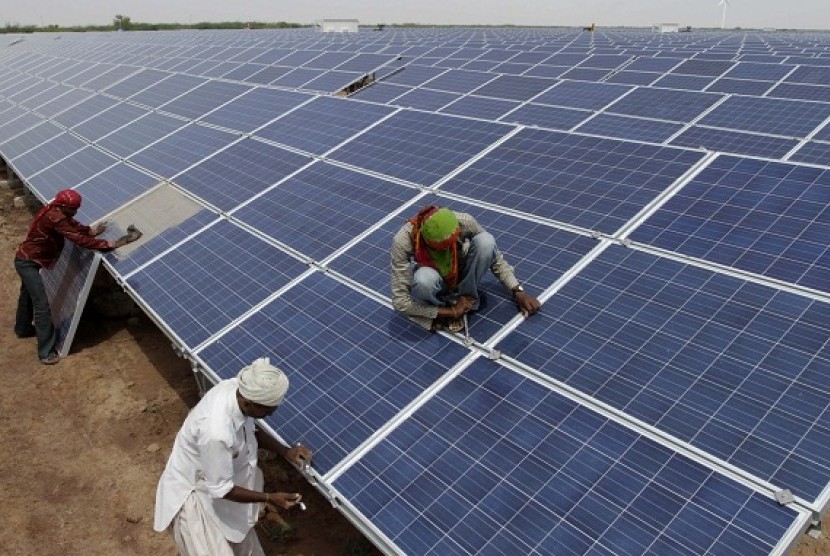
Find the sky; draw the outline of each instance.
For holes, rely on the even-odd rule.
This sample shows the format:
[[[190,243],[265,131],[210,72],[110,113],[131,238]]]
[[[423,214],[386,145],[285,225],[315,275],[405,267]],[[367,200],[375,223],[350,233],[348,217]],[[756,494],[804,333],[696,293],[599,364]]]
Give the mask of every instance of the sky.
[[[364,25],[404,23],[463,25],[467,24],[565,26],[584,26],[595,22],[598,27],[609,26],[647,27],[655,23],[677,23],[683,26],[720,28],[723,12],[717,0],[407,0],[71,0],[0,0],[0,25],[107,25],[117,13],[128,16],[135,22],[152,23],[195,23],[205,21],[282,21],[305,24],[326,18],[358,19]],[[726,14],[726,28],[764,28],[830,29],[830,0],[725,0],[729,2]]]

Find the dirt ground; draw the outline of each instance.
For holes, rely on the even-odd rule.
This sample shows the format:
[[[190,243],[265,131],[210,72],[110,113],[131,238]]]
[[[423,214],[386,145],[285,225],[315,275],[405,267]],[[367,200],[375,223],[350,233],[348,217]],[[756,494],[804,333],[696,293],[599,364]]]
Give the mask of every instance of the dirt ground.
[[[188,410],[198,401],[198,389],[188,364],[174,354],[170,343],[149,319],[140,314],[130,318],[106,319],[96,315],[88,304],[69,356],[54,366],[44,366],[37,361],[34,339],[17,339],[12,332],[19,281],[12,264],[14,251],[30,223],[32,210],[12,207],[13,191],[0,189],[0,319],[0,342],[4,354],[0,371],[0,454],[0,553],[10,555],[70,556],[123,555],[174,555],[176,551],[169,536],[152,531],[155,489],[174,438]],[[379,553],[289,465],[276,461],[265,463],[266,488],[302,492],[309,510],[286,512],[283,517],[289,528],[272,539],[259,529],[267,555],[374,555]],[[830,555],[830,543],[826,534],[820,540],[805,536],[792,554],[799,556]]]
[[[53,367],[40,364],[36,356],[35,339],[17,339],[12,331],[19,281],[11,262],[17,245],[24,236],[33,214],[28,208],[12,208],[13,191],[0,190],[0,319],[0,344],[3,354],[0,375],[0,555],[51,556],[175,555],[176,551],[171,538],[152,529],[156,485],[177,432],[189,409],[198,401],[198,389],[188,363],[176,356],[168,339],[143,315],[117,319],[103,319],[87,306],[69,356]],[[308,510],[290,510],[282,516],[288,528],[272,528],[273,541],[261,528],[259,532],[267,555],[372,555],[380,553],[294,469],[280,458],[263,464],[268,490],[301,491]]]

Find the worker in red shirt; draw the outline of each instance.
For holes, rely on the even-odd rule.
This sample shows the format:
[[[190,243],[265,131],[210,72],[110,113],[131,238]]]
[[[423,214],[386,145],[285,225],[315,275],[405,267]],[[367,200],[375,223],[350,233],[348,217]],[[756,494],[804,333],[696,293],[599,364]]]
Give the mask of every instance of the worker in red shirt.
[[[15,254],[15,268],[21,279],[21,284],[14,331],[19,338],[38,336],[38,357],[43,364],[56,364],[59,360],[56,350],[57,338],[46,291],[40,273],[41,268],[50,268],[60,256],[66,238],[83,248],[105,251],[115,249],[138,239],[142,235],[138,231],[123,236],[114,242],[96,238],[105,231],[106,225],[102,223],[92,227],[81,224],[73,218],[80,207],[82,199],[79,193],[69,188],[58,192],[52,202],[42,207],[37,213],[25,239],[19,246]]]

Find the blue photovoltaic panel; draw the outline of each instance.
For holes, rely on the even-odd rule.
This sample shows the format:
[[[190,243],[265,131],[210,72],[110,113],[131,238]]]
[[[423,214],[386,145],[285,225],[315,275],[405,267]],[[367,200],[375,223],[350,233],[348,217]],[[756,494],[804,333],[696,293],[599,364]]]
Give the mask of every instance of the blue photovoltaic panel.
[[[115,131],[97,141],[98,145],[124,158],[128,157],[165,136],[186,125],[186,121],[177,119],[154,112],[150,112]],[[116,110],[121,108],[120,104]]]
[[[296,92],[262,88],[257,88],[232,101],[202,118],[201,121],[231,129],[246,132],[251,132],[284,113],[309,100],[314,97],[308,94]]]
[[[543,311],[524,322],[496,346],[501,353],[533,367],[539,371],[729,463],[814,503],[830,481],[830,441],[827,374],[830,370],[830,353],[826,342],[830,329],[830,304],[613,244],[544,303]]]
[[[149,114],[147,110],[131,104],[120,103],[90,118],[74,127],[73,131],[90,141],[95,142],[125,125]],[[155,121],[162,119],[168,121],[177,121],[161,115],[151,114],[150,117]],[[125,155],[123,151],[117,154]],[[183,125],[184,121],[177,124]]]
[[[166,227],[160,232],[153,231],[152,237],[146,236],[142,238],[138,249],[130,252],[129,257],[123,258],[119,257],[118,251],[107,255],[108,262],[123,276],[137,269],[178,244],[186,240],[189,245],[190,237],[217,219],[217,215],[212,211],[205,209],[201,209],[194,214],[171,226],[167,223],[163,223]],[[145,215],[148,221],[152,221],[154,215]],[[202,268],[203,273],[210,267]],[[162,214],[162,220],[168,215]]]
[[[533,64],[541,63],[551,56],[546,52],[519,52],[508,59],[510,63]]]
[[[762,81],[741,79],[721,78],[708,87],[706,91],[714,92],[732,93],[751,96],[762,96],[771,86],[770,82]]]
[[[340,92],[350,85],[362,79],[364,74],[356,72],[348,72],[336,70],[330,70],[304,84],[302,89],[312,91],[317,91],[325,93],[336,93]]]
[[[421,85],[427,81],[442,73],[447,70],[441,68],[414,64],[406,66],[399,71],[383,78],[383,83],[387,83],[417,87]]]
[[[145,192],[157,183],[156,179],[126,164],[120,163],[96,175],[76,188],[83,196],[84,200],[77,217],[78,221],[93,222],[105,216]]]
[[[368,133],[359,136],[329,154],[332,159],[424,185],[430,185],[512,130],[511,126],[463,118],[405,110],[395,114],[375,127]]]
[[[69,354],[76,329],[81,317],[93,279],[98,268],[101,256],[99,252],[89,249],[84,249],[69,241],[62,250],[58,259],[51,268],[40,271],[48,298],[57,337],[54,349],[62,358]]]
[[[770,97],[774,97],[788,99],[796,99],[818,101],[826,103],[830,102],[830,87],[826,86],[807,85],[784,83],[779,83],[766,94]]]
[[[223,211],[227,212],[255,196],[312,160],[311,158],[258,141],[249,138],[245,138],[186,171],[175,178],[175,183]]]
[[[128,283],[148,307],[157,314],[182,341],[183,345],[192,349],[303,272],[306,265],[236,226],[221,220],[128,278]]]
[[[37,113],[48,118],[54,118],[54,116],[90,97],[92,93],[82,90],[77,89],[68,91],[51,101],[41,105],[36,108]]]
[[[507,122],[514,122],[530,126],[542,127],[561,130],[569,130],[593,114],[591,111],[579,110],[527,103],[522,105],[508,114],[502,117],[501,120]]]
[[[624,555],[705,554],[766,555],[774,551],[782,537],[800,531],[806,517],[724,476],[495,363],[479,358],[333,481],[333,487],[404,553],[430,555],[507,554],[539,555],[562,554]]]
[[[38,172],[33,176],[29,178],[29,183],[47,199],[52,198],[57,191],[66,188],[68,184],[74,186],[83,182],[92,176],[115,164],[118,160],[91,146],[88,146]]]
[[[300,65],[307,68],[322,69],[332,69],[347,61],[354,56],[352,53],[346,52],[334,52],[324,52],[305,63]]]
[[[130,157],[130,161],[163,177],[168,179],[179,173],[234,141],[237,136],[227,132],[204,126],[193,124],[180,129],[147,147]]]
[[[483,72],[471,71],[458,69],[456,70],[450,70],[443,74],[436,77],[422,86],[432,89],[458,93],[467,93],[483,85],[497,76]]]
[[[830,116],[830,104],[765,98],[757,98],[741,96],[731,96],[697,122],[704,125],[729,129],[750,131],[795,137],[804,137]]]
[[[0,123],[0,142],[9,138],[13,138],[19,134],[36,126],[45,120],[42,117],[30,112],[25,112],[14,117],[3,115],[2,123]],[[0,152],[7,153],[8,144],[0,143]]]
[[[382,103],[386,103],[394,99],[411,90],[412,88],[379,82],[358,90],[349,97],[356,98],[361,100]]]
[[[201,78],[190,75],[176,74],[172,74],[171,76],[146,88],[134,95],[130,97],[131,101],[156,108],[185,93],[193,89],[206,82],[206,79]]]
[[[253,64],[245,63],[224,75],[222,79],[226,79],[236,81],[246,81],[252,75],[262,70],[265,66],[258,64]]]
[[[561,79],[589,81],[597,82],[609,75],[610,71],[605,69],[585,68],[574,68],[563,73],[559,76]]]
[[[87,89],[99,91],[135,73],[138,69],[134,67],[126,66],[114,66],[109,70],[82,82],[76,83]],[[71,79],[67,79],[67,83],[74,84]]]
[[[250,87],[239,84],[216,81],[211,81],[161,106],[160,110],[191,119],[197,119],[210,111],[250,90]]]
[[[292,50],[290,53],[283,57],[279,61],[280,65],[295,67],[299,67],[322,54],[323,52],[319,50]]]
[[[128,98],[140,91],[172,75],[170,73],[153,69],[145,69],[105,89],[104,92],[109,95],[124,99]]]
[[[684,122],[690,121],[723,97],[718,94],[665,89],[638,88],[612,105],[607,111],[620,114]]]
[[[394,60],[396,56],[388,54],[359,53],[335,68],[342,71],[358,72],[363,73],[368,73]]]
[[[61,124],[70,128],[113,107],[118,101],[102,95],[95,95],[83,101],[55,116],[53,120]]]
[[[64,132],[62,128],[48,121],[43,122],[25,130],[25,133],[21,133],[10,139],[0,143],[0,149],[7,160],[15,158],[21,154],[26,152],[36,146],[46,142]],[[5,140],[1,136],[0,141]]]
[[[580,67],[590,68],[614,69],[624,64],[632,58],[626,55],[607,55],[593,55],[577,65]]]
[[[772,158],[781,158],[793,148],[798,142],[797,140],[718,129],[714,129],[698,126],[692,126],[670,142],[673,144],[697,148],[703,148],[714,151],[719,151]]]
[[[579,132],[603,136],[660,143],[666,140],[683,127],[681,124],[606,114],[601,113],[577,128]]]
[[[485,230],[493,235],[507,263],[514,267],[518,278],[529,292],[537,296],[552,284],[596,245],[594,239],[461,202],[435,196],[422,199],[407,212],[384,226],[332,261],[328,266],[385,296],[389,296],[391,279],[389,259],[392,239],[408,218],[412,217],[423,206],[436,204],[472,215]],[[470,315],[469,322],[471,333],[479,340],[487,339],[517,314],[517,307],[509,294],[492,273],[486,273],[480,289],[483,293],[478,311]]]
[[[275,48],[266,50],[251,60],[251,62],[263,64],[273,64],[292,53],[293,49],[289,48]]]
[[[312,259],[320,261],[364,232],[402,204],[417,195],[418,191],[377,178],[328,164],[318,163],[303,170],[233,213],[235,217],[266,235],[293,248]]]
[[[808,66],[801,66],[796,69],[786,77],[785,81],[788,82],[821,85],[826,85],[830,84],[830,67]],[[830,60],[827,61],[830,65]]]
[[[199,352],[199,357],[223,378],[230,378],[255,358],[269,356],[272,363],[287,370],[292,390],[271,424],[289,442],[300,441],[314,448],[314,468],[321,473],[327,472],[443,375],[469,352],[466,348],[439,335],[411,327],[390,308],[324,275],[315,272]]]
[[[490,120],[496,120],[513,109],[520,105],[518,102],[499,99],[488,98],[473,96],[465,96],[460,98],[451,104],[441,109],[442,113],[452,114]]]
[[[269,66],[249,77],[248,81],[254,83],[269,84],[289,72],[292,68],[280,66]]]
[[[553,79],[530,77],[526,77],[514,75],[502,75],[477,90],[480,95],[511,100],[522,101],[529,100],[547,89],[559,81]]]
[[[28,177],[40,171],[61,159],[81,150],[86,145],[83,141],[67,133],[63,133],[36,147],[19,156],[12,158],[13,163],[18,174],[22,177]]]
[[[651,72],[629,71],[622,71],[613,74],[606,79],[606,83],[626,84],[635,85],[648,85],[660,78],[661,74]]]
[[[713,78],[700,76],[669,74],[662,77],[653,83],[654,87],[688,90],[693,90],[700,91],[707,87],[713,80]]]
[[[540,130],[524,129],[444,184],[441,189],[592,230],[613,233],[702,158],[704,154],[697,152]]]
[[[609,84],[572,81],[565,81],[534,99],[534,103],[556,105],[574,108],[591,109],[597,110],[614,101],[631,89],[630,87]]]
[[[288,146],[316,154],[323,154],[350,137],[394,111],[393,108],[368,103],[356,102],[338,98],[320,97],[305,104],[257,131],[256,135]]]
[[[715,160],[633,233],[631,239],[693,256],[830,293],[830,248],[827,241],[830,233],[830,171],[777,162],[722,156]]]
[[[814,140],[823,141],[830,141],[830,121],[812,137]]]
[[[410,91],[396,98],[392,104],[421,110],[436,111],[445,106],[460,98],[459,94],[419,88],[410,90]]]
[[[324,74],[327,70],[317,69],[297,68],[275,79],[272,83],[279,86],[297,88],[302,88],[304,84]]]
[[[725,77],[734,78],[763,80],[768,81],[777,81],[781,79],[791,72],[794,66],[790,65],[759,63],[749,62],[740,62],[724,75]]]
[[[736,63],[731,61],[697,60],[685,60],[670,71],[673,74],[680,74],[716,77],[728,71]]]
[[[517,76],[522,74],[534,66],[530,64],[518,64],[507,61],[509,62],[500,63],[491,70],[493,73],[502,74],[513,75]]]
[[[654,72],[658,72],[662,73],[667,72],[682,62],[675,59],[648,57],[640,57],[625,67],[625,70]]]
[[[529,76],[549,78],[557,78],[570,69],[569,67],[546,65],[537,65],[527,70],[524,74],[525,76]]]
[[[796,151],[789,159],[791,161],[805,162],[815,164],[820,164],[826,166],[830,166],[830,143],[811,142],[807,142]]]

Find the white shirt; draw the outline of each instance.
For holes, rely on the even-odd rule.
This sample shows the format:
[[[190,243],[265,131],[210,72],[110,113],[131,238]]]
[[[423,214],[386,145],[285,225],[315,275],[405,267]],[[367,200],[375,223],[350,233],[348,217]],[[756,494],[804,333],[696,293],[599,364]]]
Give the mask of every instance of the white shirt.
[[[258,444],[254,435],[254,419],[243,415],[236,400],[237,379],[233,378],[219,383],[207,392],[197,405],[191,410],[177,436],[170,456],[157,488],[154,529],[160,532],[166,530],[191,492],[195,491],[207,513],[230,542],[240,543],[256,522],[259,504],[234,502],[222,498],[236,485],[253,490],[256,473]]]

